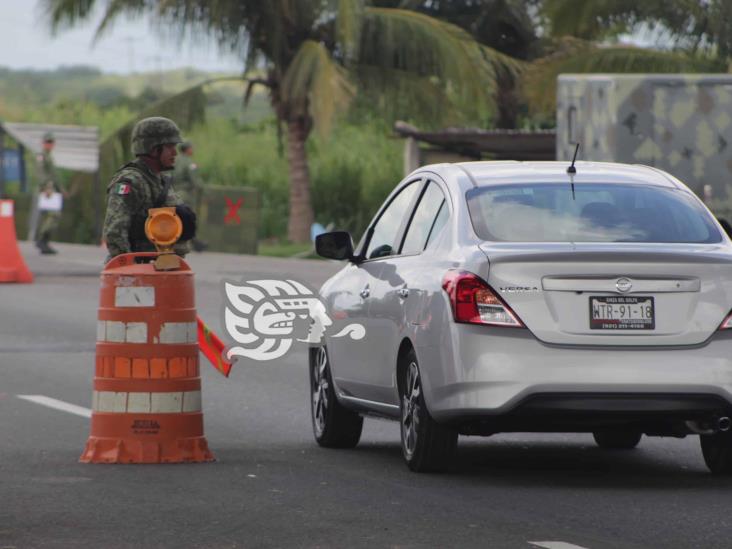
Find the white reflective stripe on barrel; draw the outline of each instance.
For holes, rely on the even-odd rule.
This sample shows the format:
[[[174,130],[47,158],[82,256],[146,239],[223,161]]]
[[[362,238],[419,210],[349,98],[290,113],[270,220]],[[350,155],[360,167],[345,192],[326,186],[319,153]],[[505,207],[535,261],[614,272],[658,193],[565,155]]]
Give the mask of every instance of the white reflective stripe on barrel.
[[[155,307],[155,287],[129,286],[120,286],[115,288],[115,307],[119,308],[124,307]]]
[[[201,411],[202,407],[201,390],[196,391],[174,392],[128,392],[94,391],[93,395],[92,410],[98,412],[135,413],[170,413],[193,412]]]
[[[11,200],[0,200],[0,217],[13,217],[13,206],[14,202]]]
[[[163,323],[160,330],[159,343],[164,344],[176,344],[193,343],[197,342],[197,323],[195,322],[171,322]]]
[[[105,321],[99,320],[97,324],[97,342],[126,343],[147,343],[148,335],[148,327],[146,322],[130,322],[126,323],[117,321]]]
[[[97,320],[97,342],[122,343],[148,343],[148,325],[144,322],[129,322]],[[160,344],[186,344],[198,342],[197,322],[168,322],[162,324],[159,336],[151,343]]]

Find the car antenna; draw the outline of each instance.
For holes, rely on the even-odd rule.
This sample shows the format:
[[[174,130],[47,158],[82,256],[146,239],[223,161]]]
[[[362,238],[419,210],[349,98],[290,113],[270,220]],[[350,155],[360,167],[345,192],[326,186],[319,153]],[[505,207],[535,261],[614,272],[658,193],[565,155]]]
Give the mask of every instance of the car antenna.
[[[572,197],[575,201],[575,196],[574,179],[572,176],[576,174],[577,172],[575,165],[576,158],[579,150],[580,144],[581,143],[577,142],[573,158],[571,164],[567,169],[567,172],[570,176],[570,180],[572,192]]]

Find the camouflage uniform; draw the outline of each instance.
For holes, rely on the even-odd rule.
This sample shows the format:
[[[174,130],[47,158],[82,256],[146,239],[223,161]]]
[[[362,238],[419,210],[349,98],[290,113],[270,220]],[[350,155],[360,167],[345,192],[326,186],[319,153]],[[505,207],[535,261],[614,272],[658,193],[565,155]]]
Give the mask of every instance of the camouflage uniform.
[[[144,234],[144,225],[147,218],[149,209],[158,206],[179,206],[182,202],[170,185],[161,205],[156,203],[162,193],[169,176],[153,171],[140,156],[148,155],[157,145],[176,144],[181,142],[179,131],[175,123],[168,119],[159,117],[151,117],[137,123],[132,132],[132,151],[138,158],[119,169],[114,175],[108,187],[108,202],[103,231],[103,238],[106,242],[110,255],[108,259],[124,253],[134,252],[155,251],[155,247]],[[176,254],[183,255],[188,252],[188,245],[184,242],[180,242],[175,245]]]
[[[36,157],[37,163],[38,193],[51,192],[63,192],[58,174],[50,152],[45,150]],[[45,253],[54,253],[54,249],[50,248],[49,243],[53,232],[57,229],[61,215],[60,211],[41,211],[39,215],[38,222],[36,229],[36,244]]]
[[[115,173],[108,187],[108,202],[103,231],[103,237],[106,243],[111,257],[130,252],[155,251],[155,246],[144,236],[144,225],[147,218],[149,209],[155,207],[155,202],[162,192],[165,180],[169,176],[154,173],[142,160],[138,159],[127,164]],[[175,206],[183,203],[170,187],[162,206]],[[176,251],[186,252],[182,245],[176,245]]]
[[[195,210],[197,210],[200,202],[204,186],[199,174],[197,165],[189,155],[185,152],[187,148],[192,146],[190,142],[184,142],[181,146],[181,150],[182,154],[176,159],[174,175],[174,182],[176,187],[176,191],[183,202]],[[197,238],[191,240],[192,247],[196,251],[203,251],[208,248],[208,243]]]
[[[177,193],[183,202],[196,209],[203,189],[203,184],[199,175],[197,165],[190,156],[182,153],[176,160],[173,182],[174,181]]]

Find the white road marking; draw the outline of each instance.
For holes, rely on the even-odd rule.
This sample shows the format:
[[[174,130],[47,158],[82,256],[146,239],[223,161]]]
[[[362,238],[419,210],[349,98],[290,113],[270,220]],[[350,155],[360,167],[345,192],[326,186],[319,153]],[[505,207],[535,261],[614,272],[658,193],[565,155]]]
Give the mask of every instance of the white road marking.
[[[537,547],[545,549],[588,549],[581,546],[565,542],[559,541],[529,541],[528,543]]]
[[[58,410],[88,418],[90,418],[92,414],[92,410],[87,408],[82,407],[59,400],[41,395],[17,395],[18,398],[32,402]]]

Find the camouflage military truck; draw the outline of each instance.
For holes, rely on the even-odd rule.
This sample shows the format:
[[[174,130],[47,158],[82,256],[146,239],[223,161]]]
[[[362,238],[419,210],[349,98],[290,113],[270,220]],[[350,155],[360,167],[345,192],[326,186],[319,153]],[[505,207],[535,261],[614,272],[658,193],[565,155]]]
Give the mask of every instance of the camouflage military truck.
[[[614,74],[576,75],[569,74],[558,77],[557,102],[557,160],[571,160],[577,142],[581,143],[578,159],[645,164],[665,170],[688,184],[718,214],[732,217],[732,110],[732,75],[670,74],[666,75]]]

